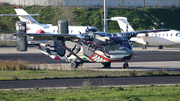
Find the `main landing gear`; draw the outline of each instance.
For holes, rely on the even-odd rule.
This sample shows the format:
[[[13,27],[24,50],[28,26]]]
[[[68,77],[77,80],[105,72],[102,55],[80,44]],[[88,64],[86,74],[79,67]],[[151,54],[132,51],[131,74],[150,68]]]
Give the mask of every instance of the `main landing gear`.
[[[147,43],[143,45],[142,48],[143,49],[147,49],[148,42],[145,42]]]
[[[143,49],[147,49],[147,45],[143,45],[142,48]]]
[[[163,49],[163,46],[161,45],[160,44],[159,49]]]
[[[111,66],[111,62],[103,62],[101,63],[105,66],[102,68],[110,68]]]
[[[128,69],[129,67],[127,59],[126,61],[123,65],[123,69]]]
[[[77,66],[82,66],[83,64],[83,62],[81,60],[80,62],[72,61],[71,64],[71,68],[74,69],[79,67]]]

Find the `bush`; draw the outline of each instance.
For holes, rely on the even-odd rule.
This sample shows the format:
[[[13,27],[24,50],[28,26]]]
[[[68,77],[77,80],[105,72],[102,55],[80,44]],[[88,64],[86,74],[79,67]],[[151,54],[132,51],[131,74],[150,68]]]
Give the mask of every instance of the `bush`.
[[[137,76],[137,71],[135,70],[131,70],[133,71],[129,71],[129,75],[133,77]]]

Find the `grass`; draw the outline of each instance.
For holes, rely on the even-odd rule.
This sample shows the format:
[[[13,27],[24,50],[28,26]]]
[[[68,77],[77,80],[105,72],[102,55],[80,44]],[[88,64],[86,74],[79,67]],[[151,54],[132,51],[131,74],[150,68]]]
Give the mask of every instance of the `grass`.
[[[13,89],[5,91],[0,91],[0,100],[5,101],[179,101],[180,99],[180,85],[162,86],[164,85],[159,86],[155,85],[145,86],[137,86],[131,85],[128,87],[114,87],[110,86],[106,87],[97,87],[87,86],[85,87],[83,86],[79,88],[75,88],[69,87],[65,89],[46,89],[35,87],[34,89],[22,90],[13,90]]]
[[[84,69],[64,70],[63,70],[61,65],[60,64],[56,65],[56,64],[49,65],[53,69],[48,69],[48,65],[45,63],[42,65],[45,67],[41,68],[40,69],[40,64],[36,63],[33,62],[33,63],[27,61],[19,60],[15,61],[7,60],[4,61],[0,60],[0,80],[21,80],[44,79],[52,79],[71,78],[90,78],[109,77],[124,77],[147,76],[154,76],[173,75],[180,75],[180,72],[176,71],[164,71],[163,69],[158,71],[150,71],[152,70],[147,71],[139,72],[135,70],[129,71],[100,71],[90,70],[88,67]]]
[[[0,40],[0,46],[16,46],[16,42],[12,41],[8,41],[2,40],[4,41]]]
[[[36,63],[30,63],[27,61],[17,60],[19,61],[11,61],[7,60],[9,61],[0,61],[0,80],[27,80],[46,79],[54,79],[73,78],[98,78],[119,77],[129,77],[148,76],[179,76],[180,74],[180,72],[178,71],[166,71],[162,69],[163,70],[155,71],[150,71],[152,70],[146,71],[138,71],[134,70],[130,71],[97,71],[88,69],[82,69],[66,70],[62,70],[62,66],[60,65],[54,65],[56,64],[51,65],[51,68],[53,69],[48,69],[47,66],[47,64],[44,64],[44,68],[41,68],[40,70],[40,64]],[[87,85],[88,83],[84,84]]]
[[[0,70],[3,70],[1,71],[6,70],[26,70],[30,69],[28,65],[29,65],[29,62],[28,61],[16,60],[18,61],[5,60],[7,61],[0,60],[0,65],[1,63],[0,68]]]

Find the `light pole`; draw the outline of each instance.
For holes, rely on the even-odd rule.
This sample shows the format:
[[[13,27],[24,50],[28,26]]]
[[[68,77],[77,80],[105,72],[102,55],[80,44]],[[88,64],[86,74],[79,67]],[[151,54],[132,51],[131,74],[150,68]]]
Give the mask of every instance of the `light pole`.
[[[106,21],[107,17],[107,0],[104,0],[104,32],[107,32],[107,19]]]

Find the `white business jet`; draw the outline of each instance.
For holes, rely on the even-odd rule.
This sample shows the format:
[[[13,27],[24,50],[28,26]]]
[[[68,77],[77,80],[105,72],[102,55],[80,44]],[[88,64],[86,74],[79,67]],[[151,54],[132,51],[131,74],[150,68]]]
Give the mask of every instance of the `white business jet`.
[[[37,16],[40,14],[28,14],[25,10],[20,7],[14,7],[15,10],[17,14],[0,14],[0,16],[18,16],[20,20],[26,22],[27,32],[28,33],[39,33],[54,34],[58,34],[58,27],[56,26],[52,26],[52,24],[41,24],[35,20],[32,16]],[[99,31],[96,27],[88,26],[68,26],[69,32],[69,34],[79,34],[81,33],[79,32],[84,33],[88,31],[93,32],[99,32]]]
[[[159,49],[162,49],[164,44],[164,46],[172,45],[176,45],[180,44],[180,31],[176,30],[171,30],[169,31],[159,32],[153,33],[155,32],[141,34],[137,34],[137,36],[135,37],[133,37],[129,40],[134,41],[138,43],[143,44],[143,49],[146,49],[147,45],[150,45],[159,46]],[[122,32],[134,32],[134,30],[127,20],[127,18],[125,17],[111,17],[111,19],[109,20],[117,21]]]

